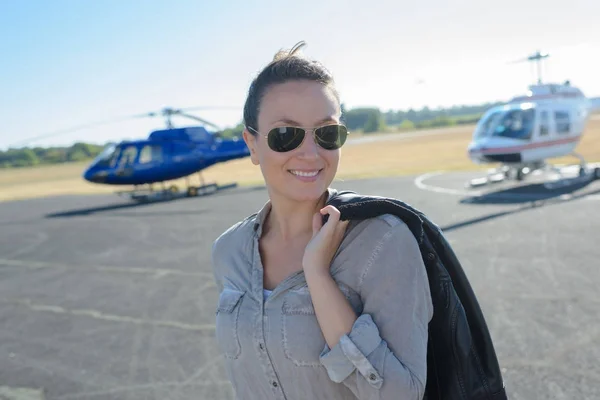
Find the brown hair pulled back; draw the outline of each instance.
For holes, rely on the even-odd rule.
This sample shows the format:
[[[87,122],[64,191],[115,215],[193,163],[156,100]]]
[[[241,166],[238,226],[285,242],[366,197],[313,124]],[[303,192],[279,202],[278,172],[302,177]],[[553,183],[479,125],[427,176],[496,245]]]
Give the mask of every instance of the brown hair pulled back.
[[[338,101],[340,102],[339,95],[335,87],[334,80],[332,75],[327,68],[317,61],[309,59],[299,54],[299,51],[306,43],[302,40],[289,50],[281,50],[276,53],[272,61],[266,66],[262,70],[251,83],[246,101],[244,107],[244,125],[258,130],[258,116],[262,99],[266,91],[271,85],[283,83],[293,80],[308,80],[322,83],[330,88]]]

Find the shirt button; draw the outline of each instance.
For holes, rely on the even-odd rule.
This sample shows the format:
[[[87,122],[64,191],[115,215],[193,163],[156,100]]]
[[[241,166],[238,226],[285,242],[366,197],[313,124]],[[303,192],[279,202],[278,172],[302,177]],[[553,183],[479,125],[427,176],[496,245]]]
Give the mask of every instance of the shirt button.
[[[373,373],[372,372],[369,376],[369,379],[372,381],[376,380],[376,375]]]
[[[264,350],[264,345],[261,343],[260,342],[259,347],[261,350]]]
[[[273,381],[272,384],[275,388],[276,387],[278,386],[277,382]]]

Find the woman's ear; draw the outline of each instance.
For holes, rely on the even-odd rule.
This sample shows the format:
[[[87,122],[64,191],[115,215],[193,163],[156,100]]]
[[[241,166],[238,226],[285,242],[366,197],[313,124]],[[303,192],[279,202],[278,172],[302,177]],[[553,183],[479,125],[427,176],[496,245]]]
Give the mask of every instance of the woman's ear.
[[[259,165],[259,162],[256,149],[256,136],[250,133],[246,127],[243,132],[243,138],[246,144],[250,151],[250,155],[252,163],[255,165]]]

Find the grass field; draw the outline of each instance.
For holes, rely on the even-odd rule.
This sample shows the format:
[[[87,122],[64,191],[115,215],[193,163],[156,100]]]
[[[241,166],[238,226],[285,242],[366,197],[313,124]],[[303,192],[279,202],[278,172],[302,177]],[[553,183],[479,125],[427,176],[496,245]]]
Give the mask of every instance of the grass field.
[[[464,170],[477,168],[467,159],[466,148],[471,138],[473,126],[465,126],[437,129],[430,135],[422,137],[413,137],[400,140],[394,139],[403,137],[403,133],[394,134],[393,139],[346,146],[342,151],[342,157],[337,179],[345,179],[414,174],[437,170]],[[115,187],[91,184],[83,180],[81,175],[87,163],[74,163],[31,168],[0,170],[0,201],[68,194],[114,193]],[[247,158],[215,166],[205,171],[203,175],[207,182],[227,183],[236,182],[241,185],[262,183],[262,177],[259,167],[255,166]],[[590,162],[600,162],[600,118],[595,118],[590,121],[583,138],[577,150],[581,154]],[[556,163],[577,163],[576,159],[572,157],[551,160]],[[168,184],[176,184],[181,188],[185,188],[185,180],[181,179]],[[190,178],[194,184],[198,184],[199,180],[197,175]]]

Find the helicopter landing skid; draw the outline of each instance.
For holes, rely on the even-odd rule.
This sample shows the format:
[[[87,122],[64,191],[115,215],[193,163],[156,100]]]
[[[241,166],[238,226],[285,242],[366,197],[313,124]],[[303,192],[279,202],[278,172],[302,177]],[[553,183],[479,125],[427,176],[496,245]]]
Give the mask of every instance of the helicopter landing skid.
[[[237,183],[233,183],[225,185],[221,185],[214,183],[212,184],[206,184],[198,186],[188,186],[185,193],[185,197],[190,197],[201,196],[211,194],[221,190],[237,187]]]
[[[542,183],[548,190],[571,185],[589,180],[600,180],[600,165],[593,167],[587,164],[581,156],[574,154],[580,160],[580,164],[570,165],[563,165],[559,166],[544,162],[532,165],[517,167],[512,167],[504,166],[488,171],[487,176],[478,178],[471,179],[465,186],[468,188],[474,188],[496,183],[507,181],[513,181],[517,184],[521,184],[528,175],[537,176],[532,183]]]
[[[180,191],[176,184],[160,190],[155,190],[151,187],[148,189],[136,189],[128,191],[122,191],[116,192],[119,196],[128,195],[131,200],[139,202],[164,201],[173,200],[179,198],[193,197],[209,195],[219,191],[232,188],[237,187],[237,183],[233,183],[224,185],[214,183],[197,186],[187,186],[186,191]]]
[[[481,187],[490,184],[494,184],[506,181],[514,181],[519,182],[524,180],[527,176],[544,171],[545,169],[552,168],[552,166],[544,162],[537,162],[535,163],[525,164],[517,166],[503,165],[488,171],[487,176],[484,177],[471,179],[465,186],[469,188]]]
[[[468,182],[466,186],[471,188],[480,187],[485,185],[497,183],[505,181],[508,177],[509,171],[504,168],[505,167],[502,167],[489,171],[485,177],[476,178],[472,179]]]

